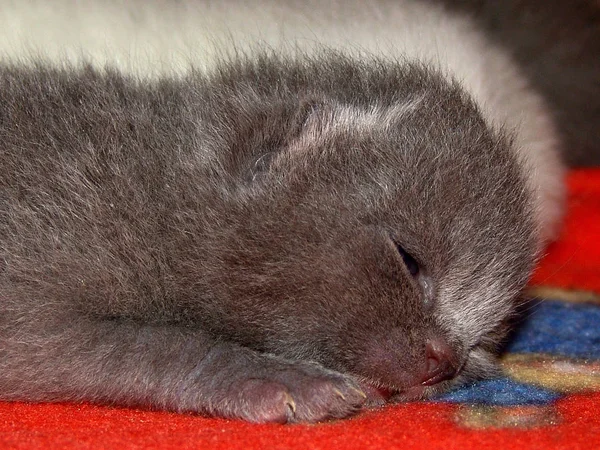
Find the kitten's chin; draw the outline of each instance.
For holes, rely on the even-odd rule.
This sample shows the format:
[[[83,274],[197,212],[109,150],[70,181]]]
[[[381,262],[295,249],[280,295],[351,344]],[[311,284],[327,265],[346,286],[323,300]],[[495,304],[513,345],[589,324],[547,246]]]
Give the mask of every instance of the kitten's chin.
[[[422,385],[417,385],[405,388],[401,390],[393,389],[384,387],[380,387],[368,382],[361,382],[361,388],[367,397],[366,404],[367,407],[373,407],[382,406],[388,403],[401,403],[417,401],[426,399],[446,389],[440,389],[440,387],[430,387]]]
[[[372,407],[381,406],[388,403],[398,403],[422,400],[432,395],[430,393],[439,390],[423,385],[416,385],[401,389],[391,388],[379,385],[374,382],[364,380],[360,382],[360,386],[367,398],[366,403],[367,407]]]
[[[418,385],[411,386],[400,390],[377,387],[367,383],[361,385],[362,390],[364,391],[367,397],[366,406],[381,406],[388,403],[404,403],[427,400],[435,397],[463,384],[467,381],[464,377],[460,376],[452,380],[445,381],[434,386]]]
[[[389,402],[390,398],[391,398],[395,395],[395,391],[391,389],[384,387],[378,386],[374,383],[364,380],[360,380],[360,387],[367,397],[366,402],[366,407],[372,407],[381,406]]]

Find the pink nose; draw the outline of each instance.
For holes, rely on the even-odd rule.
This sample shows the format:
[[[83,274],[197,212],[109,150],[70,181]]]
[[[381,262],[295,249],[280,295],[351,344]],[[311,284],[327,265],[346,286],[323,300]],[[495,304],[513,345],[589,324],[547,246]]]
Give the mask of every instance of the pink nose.
[[[448,344],[442,340],[434,338],[427,341],[426,348],[426,356],[427,360],[425,374],[423,375],[421,384],[427,386],[431,386],[446,380],[451,379],[455,376],[457,371],[456,366],[456,354]]]

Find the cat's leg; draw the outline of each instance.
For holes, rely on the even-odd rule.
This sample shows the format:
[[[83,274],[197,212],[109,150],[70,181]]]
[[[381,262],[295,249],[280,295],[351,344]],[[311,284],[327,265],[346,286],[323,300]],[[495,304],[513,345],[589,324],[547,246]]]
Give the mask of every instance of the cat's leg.
[[[151,325],[119,320],[66,320],[40,323],[39,318],[33,321],[0,323],[0,399],[32,401],[87,401],[183,412],[193,412],[248,420],[254,422],[313,422],[329,418],[344,417],[356,411],[365,402],[365,396],[352,379],[313,363],[283,360],[275,356],[267,355],[227,342],[216,340],[203,331],[177,326]]]

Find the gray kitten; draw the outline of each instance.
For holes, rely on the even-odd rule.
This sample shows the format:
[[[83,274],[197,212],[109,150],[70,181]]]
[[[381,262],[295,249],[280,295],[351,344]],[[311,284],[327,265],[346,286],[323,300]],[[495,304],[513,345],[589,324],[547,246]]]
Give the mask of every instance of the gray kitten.
[[[5,67],[0,72],[1,195],[0,200],[0,397],[5,400],[85,400],[207,413],[258,421],[312,421],[348,415],[366,401],[376,404],[393,395],[400,399],[421,398],[468,379],[488,374],[493,350],[534,262],[536,239],[528,190],[508,137],[487,127],[474,103],[456,86],[422,65],[378,60],[361,61],[325,52],[317,59],[285,60],[272,55],[231,62],[210,77],[195,73],[184,78],[142,83],[110,71]]]
[[[349,415],[365,405],[426,398],[464,382],[494,373],[494,355],[543,244],[555,235],[562,211],[563,192],[557,135],[550,113],[505,52],[490,43],[469,20],[410,1],[332,2],[322,10],[310,3],[264,1],[260,14],[235,1],[225,6],[208,2],[149,2],[148,11],[176,26],[162,48],[151,32],[146,50],[178,55],[189,18],[200,53],[185,70],[154,73],[138,59],[129,69],[120,57],[119,37],[114,37],[114,61],[99,58],[101,52],[90,43],[89,66],[53,53],[50,42],[43,62],[19,54],[26,42],[0,66],[0,400],[89,401],[241,418],[256,422],[310,422]],[[237,21],[232,46],[209,46],[222,25]],[[97,5],[112,20],[122,21],[126,41],[129,17]],[[265,20],[258,40],[252,14]],[[382,50],[386,33],[394,36],[393,47]],[[99,29],[104,16],[91,9]],[[113,61],[119,70],[102,68]],[[143,21],[130,29],[144,31]],[[168,15],[165,4],[179,12]]]

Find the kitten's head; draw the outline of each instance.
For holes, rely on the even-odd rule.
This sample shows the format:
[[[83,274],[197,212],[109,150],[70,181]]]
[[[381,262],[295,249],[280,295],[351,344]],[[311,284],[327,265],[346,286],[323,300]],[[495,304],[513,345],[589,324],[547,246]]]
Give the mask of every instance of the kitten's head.
[[[504,332],[504,327],[535,261],[535,234],[529,194],[508,138],[489,127],[460,87],[428,69],[406,63],[390,64],[372,60],[362,62],[333,55],[293,62],[267,58],[253,64],[231,65],[207,84],[207,126],[221,178],[229,180],[222,194],[223,213],[213,213],[209,226],[212,242],[204,269],[209,292],[220,301],[211,304],[207,319],[214,332],[257,349],[295,358],[311,359],[337,370],[357,375],[367,383],[394,391],[403,399],[429,395],[459,380],[485,375],[493,366],[492,352]]]

